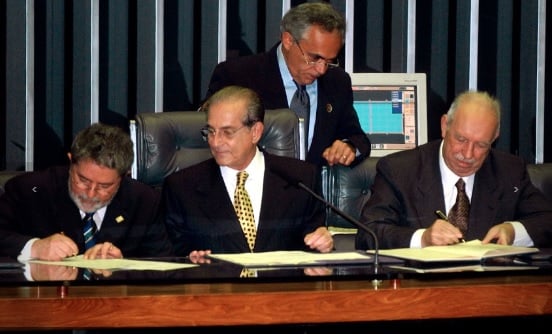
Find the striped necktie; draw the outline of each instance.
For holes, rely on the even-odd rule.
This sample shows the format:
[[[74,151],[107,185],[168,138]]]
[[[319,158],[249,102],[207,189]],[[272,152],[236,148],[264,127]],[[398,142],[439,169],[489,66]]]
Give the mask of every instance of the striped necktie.
[[[93,218],[94,213],[90,213],[86,213],[83,219],[84,226],[83,229],[85,244],[85,250],[86,250],[94,246],[96,242],[95,237],[96,231],[97,233],[97,228]]]

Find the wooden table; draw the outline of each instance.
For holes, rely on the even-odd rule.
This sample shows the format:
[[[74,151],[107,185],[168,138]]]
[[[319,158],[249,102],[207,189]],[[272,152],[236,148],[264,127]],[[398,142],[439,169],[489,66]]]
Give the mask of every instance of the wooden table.
[[[322,280],[272,282],[198,283],[184,284],[79,286],[70,286],[62,289],[55,286],[0,287],[0,329],[89,328],[113,327],[118,328],[280,324],[307,324],[419,319],[446,319],[469,317],[492,317],[538,315],[552,315],[552,274],[540,275],[518,275],[453,278],[444,277],[430,278],[388,279],[375,287],[371,281],[355,280]]]

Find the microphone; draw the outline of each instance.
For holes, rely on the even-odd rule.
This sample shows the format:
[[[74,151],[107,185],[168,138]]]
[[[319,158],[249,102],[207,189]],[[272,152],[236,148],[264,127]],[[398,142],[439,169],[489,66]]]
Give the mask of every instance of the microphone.
[[[376,235],[373,231],[357,220],[338,208],[307,186],[299,179],[290,174],[285,170],[274,166],[271,167],[271,171],[286,181],[291,185],[298,187],[304,190],[323,203],[328,207],[329,207],[336,213],[340,216],[345,219],[358,228],[368,233],[373,238],[374,242],[374,269],[376,274],[379,266],[379,245],[378,240]]]

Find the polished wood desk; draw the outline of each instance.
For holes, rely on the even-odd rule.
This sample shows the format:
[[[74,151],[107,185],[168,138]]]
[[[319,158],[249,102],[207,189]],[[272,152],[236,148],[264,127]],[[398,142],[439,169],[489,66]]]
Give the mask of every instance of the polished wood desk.
[[[494,317],[540,315],[552,315],[552,274],[540,275],[507,275],[501,276],[493,275],[456,278],[423,276],[415,278],[383,280],[378,287],[368,280],[319,280],[271,282],[197,283],[146,285],[69,286],[63,289],[55,286],[0,287],[0,330],[13,329],[74,328],[131,328],[236,325],[345,323],[387,320],[436,319],[472,317]]]

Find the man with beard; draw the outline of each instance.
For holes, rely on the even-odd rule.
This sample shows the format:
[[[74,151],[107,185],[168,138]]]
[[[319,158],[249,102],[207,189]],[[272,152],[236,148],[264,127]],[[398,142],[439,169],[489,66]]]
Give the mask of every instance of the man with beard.
[[[0,255],[13,257],[22,262],[29,259],[57,260],[83,253],[85,258],[115,258],[171,255],[172,249],[158,208],[160,197],[157,191],[129,177],[129,172],[134,159],[132,142],[127,133],[117,127],[96,123],[79,132],[75,138],[68,154],[69,166],[58,166],[39,171],[29,172],[15,177],[6,183],[5,192],[0,198]],[[84,216],[91,216],[92,244],[85,242]]]

